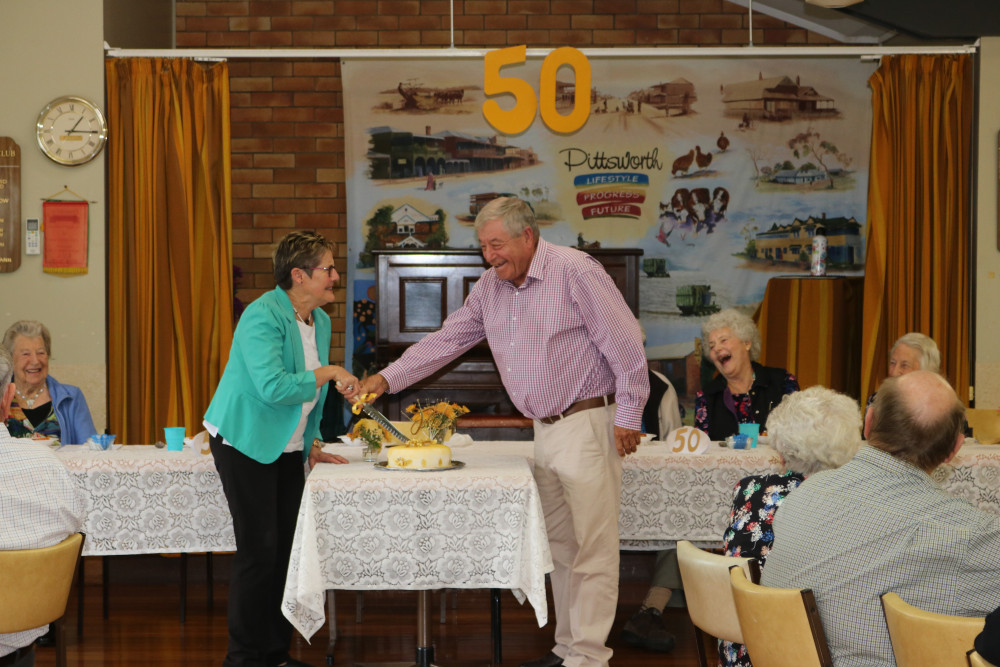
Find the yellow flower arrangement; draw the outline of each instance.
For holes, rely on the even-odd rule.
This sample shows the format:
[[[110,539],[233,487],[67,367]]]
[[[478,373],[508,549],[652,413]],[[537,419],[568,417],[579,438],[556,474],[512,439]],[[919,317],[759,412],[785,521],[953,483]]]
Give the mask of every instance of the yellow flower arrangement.
[[[454,429],[457,420],[460,416],[469,412],[469,408],[442,400],[434,404],[422,405],[419,401],[407,407],[404,411],[410,415],[416,431],[423,429],[431,439],[438,443],[443,443]]]

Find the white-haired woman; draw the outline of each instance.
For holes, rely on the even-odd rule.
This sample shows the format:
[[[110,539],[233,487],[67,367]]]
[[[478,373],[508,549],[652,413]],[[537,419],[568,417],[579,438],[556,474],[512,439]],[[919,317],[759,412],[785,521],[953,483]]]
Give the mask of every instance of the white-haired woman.
[[[924,370],[936,373],[940,373],[940,353],[936,342],[931,338],[921,333],[915,332],[909,332],[897,339],[890,350],[890,357],[888,367],[888,377],[898,377],[916,370]],[[869,397],[866,404],[866,409],[872,405],[877,392],[873,392]]]
[[[771,527],[775,512],[786,496],[814,472],[841,466],[856,454],[861,444],[861,418],[858,404],[855,400],[827,388],[816,386],[787,395],[772,411],[766,423],[770,444],[780,455],[785,472],[745,477],[737,485],[727,529],[723,538],[725,553],[731,556],[755,558],[763,565],[774,539]],[[720,641],[719,658],[725,667],[745,667],[751,664],[744,645]]]
[[[709,317],[702,326],[703,350],[719,372],[719,376],[697,393],[695,400],[695,426],[709,435],[712,440],[722,440],[737,433],[741,423],[765,424],[771,409],[780,403],[783,397],[799,389],[798,380],[784,369],[765,367],[756,362],[761,350],[761,341],[759,332],[751,317],[732,309],[726,309]]]
[[[49,374],[49,361],[52,349],[51,334],[45,325],[38,321],[20,320],[11,325],[5,332],[2,343],[14,359],[14,379],[16,393],[7,422],[7,428],[13,438],[45,437],[58,439],[63,444],[83,444],[96,430],[85,397],[78,387],[61,383]]]
[[[751,318],[733,309],[726,309],[709,317],[703,325],[703,351],[721,374],[695,395],[695,427],[707,433],[712,440],[722,440],[738,432],[740,423],[765,424],[772,407],[778,405],[784,396],[799,389],[796,379],[785,370],[761,366],[754,361],[759,356],[761,344],[759,331]],[[668,604],[683,605],[681,596],[674,593],[683,589],[674,549],[658,551],[651,584],[638,611],[623,626],[620,639],[627,645],[655,652],[667,652],[673,649],[676,639],[666,628],[662,613]]]

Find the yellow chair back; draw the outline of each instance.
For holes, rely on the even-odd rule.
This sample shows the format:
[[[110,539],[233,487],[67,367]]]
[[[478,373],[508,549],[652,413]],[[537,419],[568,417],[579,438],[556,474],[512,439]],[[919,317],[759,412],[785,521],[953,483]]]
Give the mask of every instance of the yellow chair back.
[[[49,547],[34,549],[0,551],[0,633],[12,633],[36,628],[53,622],[64,615],[83,541],[83,534],[75,533],[58,544]]]
[[[745,645],[754,667],[832,667],[832,661],[812,591],[808,589],[791,589],[767,587],[751,583],[741,567],[733,567],[730,571],[731,586]]]
[[[968,667],[966,655],[973,645],[975,638],[984,628],[985,618],[953,616],[925,611],[907,603],[897,593],[892,592],[882,595],[882,604],[897,667],[913,667],[931,665],[938,667]]]
[[[967,655],[969,667],[995,667],[994,664],[989,662],[974,650],[970,650]]]
[[[1000,443],[1000,413],[995,409],[981,409],[969,408],[966,412],[966,418],[972,430],[973,436],[977,441],[983,444],[995,444]]]
[[[688,613],[693,624],[706,633],[716,638],[738,643],[744,643],[731,587],[729,569],[734,566],[746,567],[750,559],[729,557],[704,551],[686,540],[677,542],[677,560],[684,588]]]

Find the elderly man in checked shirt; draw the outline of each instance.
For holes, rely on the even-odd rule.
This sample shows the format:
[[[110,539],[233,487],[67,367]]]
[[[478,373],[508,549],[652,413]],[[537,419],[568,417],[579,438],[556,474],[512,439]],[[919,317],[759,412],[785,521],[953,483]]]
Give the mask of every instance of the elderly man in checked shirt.
[[[640,327],[611,278],[597,261],[585,253],[541,240],[532,209],[522,200],[505,196],[492,201],[479,212],[475,226],[484,258],[491,266],[476,283],[463,306],[449,316],[440,329],[409,348],[395,363],[364,381],[358,392],[395,393],[433,373],[486,338],[507,391],[516,408],[534,420],[535,477],[539,488],[554,565],[551,577],[556,617],[555,646],[549,655],[524,663],[521,667],[606,667],[613,652],[605,644],[615,616],[618,591],[619,555],[618,519],[621,481],[621,458],[635,450],[640,441],[640,421],[649,390],[647,369]]]
[[[973,508],[966,500],[948,495],[936,485],[929,473],[952,458],[963,442],[964,407],[949,384],[935,372],[917,371],[884,382],[864,423],[868,443],[843,467],[814,474],[789,495],[776,513],[773,525],[775,541],[762,572],[763,585],[813,589],[835,667],[888,667],[896,665],[879,598],[886,592],[896,592],[903,600],[922,609],[943,614],[982,617],[1000,604],[1000,515]]]
[[[0,550],[28,549],[55,545],[81,528],[85,505],[82,494],[68,471],[48,447],[28,440],[12,438],[5,425],[15,388],[12,382],[13,362],[8,351],[0,345]],[[35,629],[9,634],[0,634],[0,667],[27,667],[34,664],[33,642],[45,633],[48,625]]]

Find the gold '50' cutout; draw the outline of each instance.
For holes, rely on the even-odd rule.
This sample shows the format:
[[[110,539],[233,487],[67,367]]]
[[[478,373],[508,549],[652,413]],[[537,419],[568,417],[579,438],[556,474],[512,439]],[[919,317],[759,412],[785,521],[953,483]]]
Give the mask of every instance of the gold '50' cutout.
[[[539,94],[523,79],[512,76],[501,76],[501,67],[523,64],[526,59],[526,45],[521,45],[488,52],[484,58],[484,94],[489,97],[507,94],[514,96],[514,106],[504,110],[497,101],[492,99],[486,100],[482,106],[484,118],[497,131],[510,135],[520,134],[531,126],[539,109],[545,126],[553,131],[564,134],[575,132],[585,124],[590,112],[591,67],[585,55],[577,49],[570,47],[563,47],[553,50],[543,61],[539,77]],[[556,75],[562,66],[573,68],[575,79],[572,111],[566,115],[561,114],[556,107],[559,100]]]

